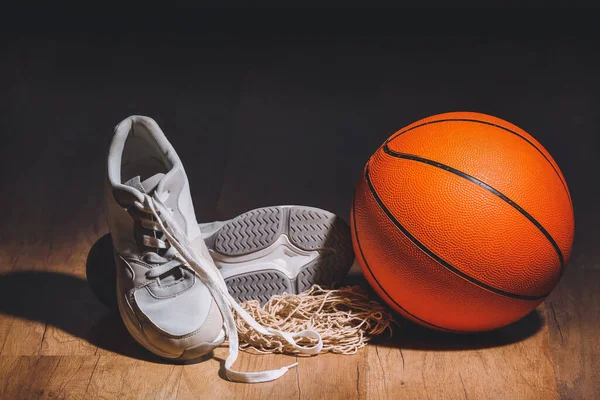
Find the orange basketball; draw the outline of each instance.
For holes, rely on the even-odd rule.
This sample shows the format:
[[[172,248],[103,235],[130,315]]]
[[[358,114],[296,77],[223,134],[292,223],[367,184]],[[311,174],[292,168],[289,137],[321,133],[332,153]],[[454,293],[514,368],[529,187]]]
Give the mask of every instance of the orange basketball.
[[[490,330],[504,326],[521,318],[538,306],[557,284],[570,255],[574,231],[574,219],[570,195],[563,175],[549,153],[531,136],[513,124],[493,116],[469,112],[454,112],[422,119],[395,133],[370,158],[358,183],[353,202],[351,220],[353,242],[358,261],[369,283],[389,305],[408,319],[434,329],[462,332]]]

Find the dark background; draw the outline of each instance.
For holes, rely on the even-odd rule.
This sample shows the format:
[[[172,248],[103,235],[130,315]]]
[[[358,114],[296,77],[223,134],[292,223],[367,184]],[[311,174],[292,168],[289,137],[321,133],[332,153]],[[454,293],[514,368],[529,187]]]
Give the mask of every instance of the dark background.
[[[10,214],[25,206],[44,210],[44,194],[36,190],[36,183],[58,181],[52,193],[59,196],[62,188],[75,196],[67,199],[75,209],[90,196],[101,196],[101,192],[72,189],[102,184],[103,162],[114,124],[131,114],[148,115],[156,119],[175,146],[188,170],[199,221],[227,218],[248,209],[269,204],[295,203],[315,205],[347,216],[353,186],[368,156],[393,132],[422,117],[448,111],[478,111],[504,118],[527,130],[547,148],[559,164],[573,193],[579,246],[595,246],[594,237],[598,227],[597,196],[600,67],[598,11],[590,10],[497,9],[464,10],[260,9],[227,10],[187,8],[177,9],[5,9],[1,15],[0,114],[2,185],[2,201]],[[57,163],[68,171],[70,176],[51,176]],[[24,168],[35,171],[23,185]]]
[[[157,9],[3,9],[0,13],[0,166],[2,170],[0,234],[1,248],[0,312],[53,325],[87,341],[115,351],[114,346],[104,343],[120,328],[119,344],[126,336],[116,317],[104,329],[97,329],[106,311],[93,297],[85,282],[85,264],[90,250],[107,231],[103,213],[103,178],[107,151],[114,125],[131,114],[149,115],[157,121],[178,152],[186,168],[199,222],[229,218],[250,209],[273,204],[304,204],[330,209],[347,219],[354,186],[368,157],[387,137],[404,126],[426,116],[449,111],[477,111],[501,117],[527,130],[551,153],[564,174],[572,194],[576,219],[575,245],[567,271],[538,319],[548,325],[554,364],[578,366],[591,377],[583,386],[598,389],[597,363],[600,310],[600,267],[598,194],[600,106],[600,14],[595,10],[523,9],[437,10],[285,9],[272,10],[164,9]],[[559,392],[568,398],[581,397],[579,380],[569,378],[573,368],[556,369]],[[520,325],[508,332],[515,341],[524,336]],[[132,340],[119,346],[130,348]]]

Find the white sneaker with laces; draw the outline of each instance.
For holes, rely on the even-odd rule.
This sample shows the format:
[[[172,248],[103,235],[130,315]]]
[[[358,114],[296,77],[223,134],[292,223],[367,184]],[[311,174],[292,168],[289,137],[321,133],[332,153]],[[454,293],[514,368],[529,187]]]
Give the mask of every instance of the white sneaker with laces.
[[[263,327],[242,309],[230,294],[210,255],[195,217],[186,175],[179,158],[156,123],[148,117],[132,116],[118,124],[109,150],[106,200],[109,227],[111,232],[117,268],[117,296],[120,313],[127,329],[137,341],[152,352],[166,358],[191,359],[206,354],[223,342],[226,334],[229,344],[229,354],[225,363],[226,375],[231,380],[241,382],[262,382],[277,379],[295,364],[275,370],[259,372],[239,372],[231,369],[238,355],[238,338],[232,308],[254,329],[264,335],[281,337],[293,346],[298,353],[317,354],[322,350],[322,340],[318,333],[308,330],[293,334]],[[309,338],[314,345],[304,346],[296,344],[296,338]]]

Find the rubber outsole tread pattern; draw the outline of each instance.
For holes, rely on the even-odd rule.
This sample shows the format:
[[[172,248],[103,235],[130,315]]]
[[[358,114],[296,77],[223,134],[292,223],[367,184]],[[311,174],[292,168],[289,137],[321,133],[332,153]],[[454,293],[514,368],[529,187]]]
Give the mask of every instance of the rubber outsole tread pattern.
[[[326,211],[309,207],[295,206],[291,207],[265,207],[242,214],[226,223],[215,235],[214,250],[226,256],[240,256],[261,250],[271,245],[283,234],[287,235],[292,244],[305,251],[319,251],[319,257],[301,268],[295,278],[291,279],[281,272],[273,270],[264,270],[231,276],[225,280],[231,294],[237,301],[258,300],[264,304],[272,295],[287,293],[297,294],[309,289],[314,284],[329,286],[344,279],[354,259],[349,226],[339,217]]]
[[[290,280],[283,274],[278,271],[272,270],[254,273],[244,274],[234,276],[225,280],[230,293],[237,301],[242,302],[254,299],[260,301],[263,305],[274,294],[281,294],[285,292],[289,293],[293,291]]]
[[[279,237],[282,231],[283,227],[280,208],[274,207],[267,207],[250,211],[239,216],[233,219],[220,229],[215,240],[215,250],[223,254],[234,256],[239,255],[243,255],[260,250],[269,246]]]

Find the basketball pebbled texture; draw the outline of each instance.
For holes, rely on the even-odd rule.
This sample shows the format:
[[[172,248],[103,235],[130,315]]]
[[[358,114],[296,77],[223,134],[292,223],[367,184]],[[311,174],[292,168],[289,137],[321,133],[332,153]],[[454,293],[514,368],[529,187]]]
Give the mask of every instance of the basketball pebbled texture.
[[[437,115],[414,123],[391,136],[371,158],[357,186],[351,217],[352,237],[358,261],[370,284],[393,308],[414,321],[438,329],[458,331],[476,331],[494,329],[518,320],[536,307],[554,288],[569,258],[573,239],[574,222],[570,196],[563,176],[553,159],[535,139],[519,128],[501,119],[482,114],[462,112]]]

